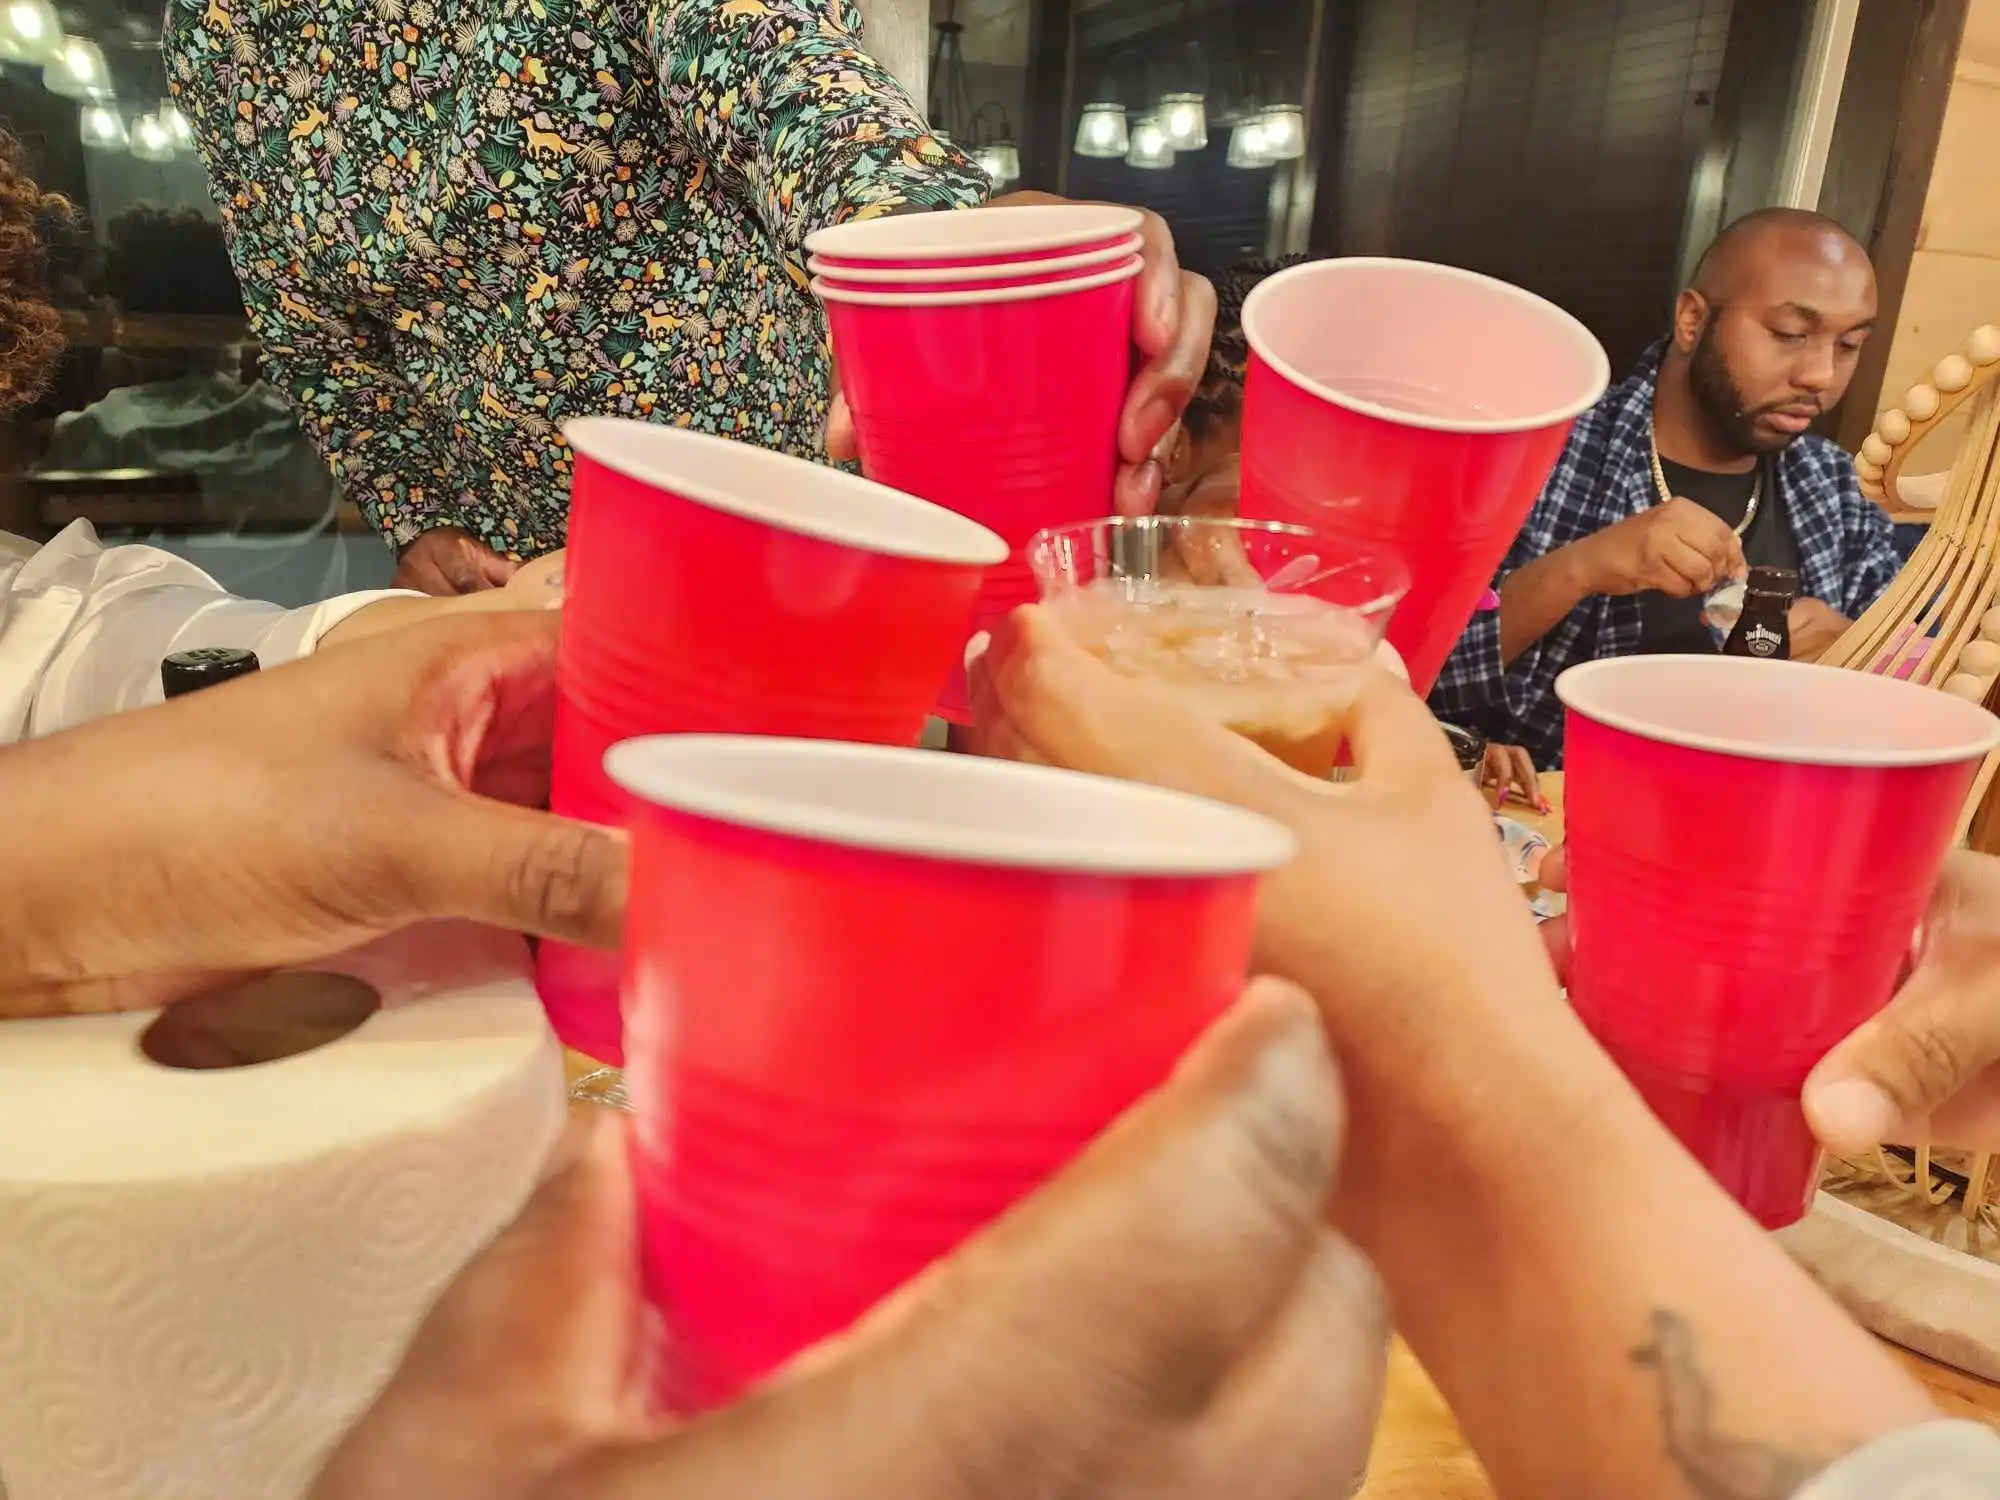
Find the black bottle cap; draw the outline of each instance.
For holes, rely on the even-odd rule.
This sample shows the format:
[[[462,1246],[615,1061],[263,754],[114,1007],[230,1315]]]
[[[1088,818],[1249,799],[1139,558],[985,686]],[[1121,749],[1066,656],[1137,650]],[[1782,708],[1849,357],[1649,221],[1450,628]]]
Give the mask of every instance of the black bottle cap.
[[[1451,743],[1461,769],[1468,771],[1477,770],[1483,765],[1488,743],[1485,737],[1475,731],[1453,724],[1445,723],[1440,726]]]
[[[1766,566],[1759,566],[1750,568],[1746,587],[1748,591],[1757,593],[1790,596],[1796,596],[1800,588],[1800,575],[1796,570]]]
[[[242,649],[217,647],[196,649],[168,655],[161,663],[161,677],[164,696],[169,699],[258,671],[261,663],[254,652]]]

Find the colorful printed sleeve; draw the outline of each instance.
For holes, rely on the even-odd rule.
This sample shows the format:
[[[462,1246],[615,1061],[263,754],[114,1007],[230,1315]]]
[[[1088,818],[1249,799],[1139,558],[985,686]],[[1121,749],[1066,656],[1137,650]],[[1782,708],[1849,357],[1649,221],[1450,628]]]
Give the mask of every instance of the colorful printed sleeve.
[[[412,391],[384,357],[383,338],[351,307],[320,301],[299,267],[272,255],[242,227],[240,215],[225,207],[223,217],[243,290],[252,332],[260,342],[265,377],[287,392],[304,430],[322,453],[344,490],[396,551],[438,526],[464,526],[448,459],[439,452],[434,435],[415,419]]]
[[[328,297],[287,241],[286,229],[260,178],[269,177],[257,149],[258,136],[233,121],[228,97],[210,91],[225,52],[221,37],[206,28],[198,2],[179,0],[169,11],[165,45],[173,67],[172,90],[200,145],[253,335],[259,341],[264,376],[286,393],[306,431],[350,497],[396,549],[438,526],[461,524],[449,450],[414,417],[413,392],[386,359],[386,338],[350,303]]]
[[[902,86],[863,47],[858,12],[851,0],[653,0],[647,19],[648,42],[674,129],[702,161],[740,183],[776,242],[796,258],[808,233],[834,223],[914,209],[969,207],[983,201],[989,189],[983,174],[957,149],[934,136]]]

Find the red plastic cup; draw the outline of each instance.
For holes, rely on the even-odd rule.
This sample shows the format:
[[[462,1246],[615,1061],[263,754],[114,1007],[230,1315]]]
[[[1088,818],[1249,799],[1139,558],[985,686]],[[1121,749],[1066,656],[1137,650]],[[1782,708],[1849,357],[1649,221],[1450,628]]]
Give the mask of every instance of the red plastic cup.
[[[1013,608],[1036,599],[1038,587],[1020,550],[1038,530],[1109,513],[1118,462],[1117,433],[1130,370],[1133,282],[1142,267],[1136,261],[1081,280],[982,292],[923,294],[856,292],[814,284],[826,310],[842,386],[854,418],[863,468],[869,477],[977,520],[997,533],[1012,550],[1007,562],[989,571],[976,613],[975,630],[985,629]],[[961,724],[969,721],[961,671],[939,701],[939,712]]]
[[[575,460],[552,768],[552,808],[560,814],[608,824],[622,824],[630,806],[602,769],[609,746],[633,736],[677,732],[729,732],[914,744],[946,677],[962,662],[962,646],[985,569],[1005,557],[1005,543],[977,523],[863,479],[739,442],[645,423],[588,418],[565,429]],[[538,957],[537,985],[564,1044],[608,1063],[622,1059],[617,957],[544,943]]]
[[[2000,722],[1975,704],[1874,674],[1740,658],[1648,656],[1598,661],[1564,673],[1556,688],[1567,708],[1565,796],[1571,940],[1570,997],[1581,1018],[1679,1140],[1762,1225],[1778,1228],[1802,1218],[1816,1183],[1818,1150],[1798,1102],[1811,1067],[1891,997],[1982,759],[2000,744]]]
[[[1075,279],[1108,269],[1141,251],[1142,237],[1133,234],[1107,247],[1048,258],[953,267],[928,267],[847,265],[815,256],[808,259],[807,270],[835,288],[886,291],[947,291],[997,289],[1003,286],[1058,279]]]
[[[1585,326],[1553,304],[1509,284],[1456,268],[1413,261],[1357,258],[1308,263],[1267,279],[1247,298],[1242,320],[1251,349],[1243,422],[1241,510],[1246,516],[1337,528],[1362,551],[1398,554],[1411,571],[1412,587],[1389,632],[1420,693],[1428,693],[1560,456],[1576,417],[1600,399],[1610,378],[1607,356]]]
[[[835,272],[825,272],[814,278],[813,287],[836,292],[911,294],[953,294],[967,292],[985,292],[1082,280],[1115,271],[1143,267],[1140,258],[1129,252],[1116,252],[1080,266],[1040,271],[1028,275],[996,277],[982,267],[979,278],[957,281],[926,279],[909,282],[885,283],[847,279]]]
[[[685,736],[626,743],[610,754],[610,773],[638,801],[627,934],[628,1086],[637,1116],[634,1152],[646,1289],[671,1333],[656,1387],[663,1407],[684,1412],[721,1403],[832,1334],[1037,1186],[1170,1071],[1182,1051],[1233,1002],[1245,982],[1260,875],[1292,857],[1291,835],[1256,815],[1140,785],[966,757],[828,743]]]
[[[980,209],[974,214],[953,212],[906,214],[856,221],[815,232],[805,240],[806,251],[833,266],[927,268],[996,265],[1109,248],[1138,232],[1144,219],[1136,209],[1094,204],[1063,204]]]

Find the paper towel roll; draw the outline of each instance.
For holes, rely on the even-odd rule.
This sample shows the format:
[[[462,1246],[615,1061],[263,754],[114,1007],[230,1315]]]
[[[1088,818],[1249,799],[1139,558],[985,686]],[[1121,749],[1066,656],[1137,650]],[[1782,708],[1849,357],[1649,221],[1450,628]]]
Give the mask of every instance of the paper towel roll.
[[[563,1123],[561,1059],[530,982],[525,944],[511,936],[455,924],[421,930],[316,967],[360,977],[381,992],[384,1007],[351,1034],[306,1054],[228,1071],[178,1072],[147,1060],[137,1047],[151,1014],[0,1024],[0,1492],[13,1500],[288,1500],[304,1492],[332,1444],[386,1381],[423,1314],[452,1275],[518,1211]]]

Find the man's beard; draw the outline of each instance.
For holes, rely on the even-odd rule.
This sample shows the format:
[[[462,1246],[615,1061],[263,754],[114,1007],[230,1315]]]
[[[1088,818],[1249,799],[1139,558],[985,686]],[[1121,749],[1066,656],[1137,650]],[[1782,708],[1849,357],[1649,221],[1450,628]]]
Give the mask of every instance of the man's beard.
[[[1733,377],[1719,348],[1715,345],[1712,321],[1699,337],[1689,360],[1689,385],[1696,402],[1715,435],[1740,454],[1748,456],[1780,451],[1797,440],[1796,436],[1772,433],[1756,426],[1759,416],[1798,404],[1796,400],[1775,403],[1752,410]]]

